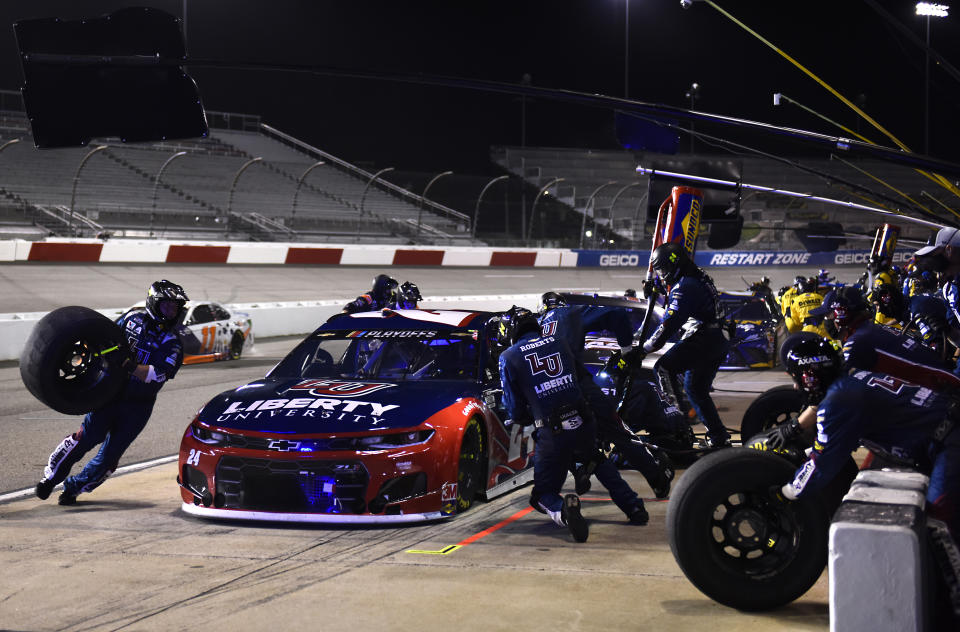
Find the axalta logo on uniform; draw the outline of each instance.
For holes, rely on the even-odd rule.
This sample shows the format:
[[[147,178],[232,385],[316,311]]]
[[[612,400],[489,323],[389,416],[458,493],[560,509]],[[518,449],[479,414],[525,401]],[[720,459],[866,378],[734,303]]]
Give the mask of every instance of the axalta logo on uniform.
[[[608,255],[601,255],[599,259],[599,265],[605,267],[634,267],[639,266],[639,255],[635,254],[610,254]]]

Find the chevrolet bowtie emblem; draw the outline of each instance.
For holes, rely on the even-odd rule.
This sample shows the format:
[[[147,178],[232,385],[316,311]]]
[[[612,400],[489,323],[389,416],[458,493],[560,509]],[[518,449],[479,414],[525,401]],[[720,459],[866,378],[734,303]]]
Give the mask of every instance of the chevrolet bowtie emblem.
[[[279,440],[270,440],[268,447],[269,450],[278,451],[298,451],[302,442],[296,441],[290,441],[283,439]]]

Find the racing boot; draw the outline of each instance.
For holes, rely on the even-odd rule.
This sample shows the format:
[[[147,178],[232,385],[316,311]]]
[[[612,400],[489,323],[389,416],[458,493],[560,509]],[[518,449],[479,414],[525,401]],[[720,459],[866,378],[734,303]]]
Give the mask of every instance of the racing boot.
[[[45,478],[38,482],[35,488],[35,495],[41,500],[46,500],[50,495],[55,485],[54,483],[46,478]]]
[[[629,521],[632,524],[643,526],[649,522],[649,515],[641,500],[627,516]]]
[[[661,470],[661,477],[650,484],[656,498],[661,499],[668,498],[672,482],[675,476],[675,470],[674,465],[665,451],[656,446],[649,445],[648,447],[653,454],[655,459]]]
[[[589,530],[588,523],[582,515],[579,497],[574,494],[569,494],[564,497],[563,506],[561,511],[562,519],[576,542],[585,542],[588,538]]]
[[[64,506],[74,505],[78,497],[66,491],[63,491],[58,498],[58,504]]]

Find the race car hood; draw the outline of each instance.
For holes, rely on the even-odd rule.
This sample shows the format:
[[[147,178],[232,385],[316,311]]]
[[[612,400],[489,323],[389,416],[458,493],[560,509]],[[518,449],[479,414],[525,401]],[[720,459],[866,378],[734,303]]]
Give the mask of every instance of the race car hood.
[[[462,381],[384,382],[289,378],[265,378],[217,395],[198,414],[199,421],[219,428],[291,434],[339,433],[413,427],[465,396],[475,395],[476,388]]]

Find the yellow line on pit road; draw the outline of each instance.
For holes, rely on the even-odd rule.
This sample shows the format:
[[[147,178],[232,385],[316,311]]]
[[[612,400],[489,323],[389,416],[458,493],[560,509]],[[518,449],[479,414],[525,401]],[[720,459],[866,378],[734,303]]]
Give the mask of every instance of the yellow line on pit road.
[[[504,520],[465,539],[455,545],[451,545],[439,550],[434,551],[426,550],[407,550],[406,553],[417,554],[447,555],[484,537],[494,532],[533,511],[533,508],[528,506]]]
[[[440,555],[447,555],[453,552],[462,547],[460,545],[451,545],[439,550],[409,550],[405,551],[406,553],[417,554]]]

